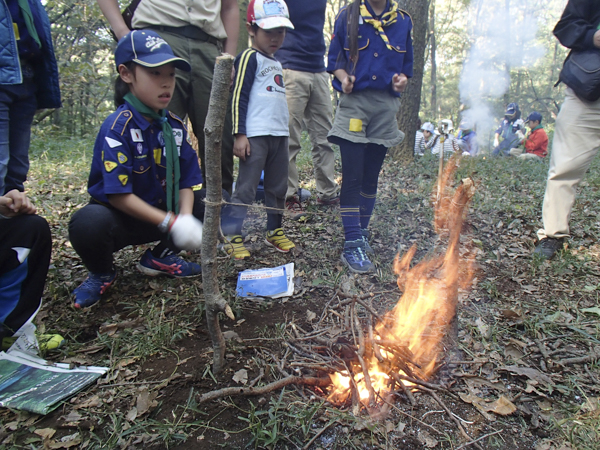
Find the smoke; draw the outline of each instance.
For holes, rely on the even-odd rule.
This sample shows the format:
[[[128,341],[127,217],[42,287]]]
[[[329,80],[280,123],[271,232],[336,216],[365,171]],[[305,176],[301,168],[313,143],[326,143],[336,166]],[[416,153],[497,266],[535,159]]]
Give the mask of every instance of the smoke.
[[[468,13],[470,50],[464,64],[459,85],[460,99],[465,108],[461,117],[475,123],[481,143],[485,145],[486,138],[497,126],[503,112],[498,111],[498,101],[508,90],[511,83],[507,69],[526,68],[532,67],[544,54],[544,48],[536,43],[536,35],[538,28],[537,18],[527,12],[526,3],[507,0],[471,0]]]

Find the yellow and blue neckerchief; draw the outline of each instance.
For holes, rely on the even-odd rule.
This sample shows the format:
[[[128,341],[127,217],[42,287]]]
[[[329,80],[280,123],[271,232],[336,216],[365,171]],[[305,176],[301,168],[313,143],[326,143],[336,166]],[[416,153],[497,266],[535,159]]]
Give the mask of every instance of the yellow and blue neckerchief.
[[[361,0],[360,10],[360,14],[365,22],[373,26],[377,31],[389,50],[393,50],[394,49],[389,42],[387,35],[385,34],[384,27],[391,25],[397,21],[398,11],[398,3],[394,0],[389,0],[389,9],[381,15],[380,20],[374,18],[371,14],[366,5],[366,0]],[[401,12],[400,11],[400,16],[404,17]]]

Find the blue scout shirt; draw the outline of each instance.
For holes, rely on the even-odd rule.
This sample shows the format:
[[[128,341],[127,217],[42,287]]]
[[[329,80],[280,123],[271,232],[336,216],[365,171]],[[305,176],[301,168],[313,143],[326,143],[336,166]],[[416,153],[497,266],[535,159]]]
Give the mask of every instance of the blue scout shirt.
[[[126,102],[105,120],[96,139],[88,185],[88,191],[94,200],[104,204],[109,204],[107,195],[133,193],[149,204],[162,209],[166,208],[166,160],[162,127],[157,123],[146,120],[143,116]],[[203,183],[197,155],[188,142],[187,131],[182,120],[168,111],[167,118],[172,127],[180,158],[180,180],[179,189],[188,188]]]
[[[356,91],[369,89],[388,90],[390,94],[398,97],[402,94],[392,91],[392,75],[403,73],[410,78],[413,74],[413,51],[411,35],[412,26],[412,20],[406,12],[398,10],[397,21],[383,28],[393,49],[389,49],[377,31],[372,25],[365,23],[361,17],[359,21],[358,38],[359,57],[354,74],[356,78],[353,90]],[[347,27],[347,7],[343,7],[339,12],[335,22],[334,30],[329,49],[327,71],[331,73],[338,69],[350,70],[349,60],[349,49]],[[334,76],[332,84],[335,90],[342,92],[341,82]],[[367,1],[367,7],[374,18],[376,17]],[[389,7],[389,2],[386,3],[386,11]]]

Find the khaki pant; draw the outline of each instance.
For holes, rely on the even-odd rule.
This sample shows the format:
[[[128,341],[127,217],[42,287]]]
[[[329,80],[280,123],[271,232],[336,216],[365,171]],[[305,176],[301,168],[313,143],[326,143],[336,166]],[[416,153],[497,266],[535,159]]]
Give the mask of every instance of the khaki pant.
[[[511,148],[509,152],[510,155],[521,159],[534,160],[541,160],[543,159],[539,156],[533,153],[526,153],[524,148]]]
[[[189,72],[176,71],[176,87],[168,109],[183,119],[188,115],[195,135],[198,140],[199,154],[203,179],[203,186],[207,186],[205,156],[205,141],[204,126],[208,109],[214,71],[215,59],[221,55],[221,48],[213,43],[200,41],[183,37],[177,34],[161,30],[155,30],[165,39],[172,49],[175,55],[188,61],[193,69]],[[231,194],[233,181],[233,141],[231,115],[231,110],[228,106],[223,131],[221,149],[222,188]]]
[[[600,146],[600,100],[592,103],[584,102],[577,98],[571,89],[567,88],[566,97],[556,121],[556,125],[552,147],[547,184],[543,204],[543,224],[544,228],[538,231],[538,238],[542,239],[546,237],[557,238],[569,236],[569,220],[575,198],[576,187],[589,167]]]
[[[333,114],[329,86],[329,75],[325,72],[313,73],[284,69],[283,73],[290,119],[289,126],[289,161],[288,184],[286,198],[293,196],[299,190],[299,177],[296,162],[297,156],[301,149],[301,136],[303,121],[306,125],[312,147],[312,154],[316,183],[316,187],[319,197],[326,200],[335,196],[339,187],[334,178],[334,166],[335,162],[334,153],[327,139],[327,135],[331,127]]]

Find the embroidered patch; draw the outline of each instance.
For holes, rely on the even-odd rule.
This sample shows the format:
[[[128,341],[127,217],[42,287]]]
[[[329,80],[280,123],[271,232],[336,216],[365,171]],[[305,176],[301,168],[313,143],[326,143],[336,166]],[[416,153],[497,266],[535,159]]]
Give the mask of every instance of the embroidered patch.
[[[118,165],[116,162],[110,161],[106,161],[105,160],[104,165],[106,172],[110,172],[115,169]]]
[[[154,157],[156,164],[160,164],[161,160],[162,149],[160,148],[155,148],[154,151]]]
[[[126,163],[128,160],[127,156],[124,154],[120,152],[118,152],[117,155],[118,161],[122,164]]]
[[[183,129],[175,129],[174,127],[173,131],[173,135],[175,139],[176,143],[177,146],[181,146],[183,141]]]
[[[124,187],[127,184],[128,180],[128,175],[119,175],[118,178]]]
[[[361,132],[362,130],[362,120],[358,119],[351,118],[349,124],[349,131],[354,132]]]
[[[135,142],[143,142],[143,140],[142,133],[140,129],[130,129],[132,141]]]
[[[116,140],[109,137],[105,137],[105,139],[108,144],[110,148],[114,148],[122,145],[122,143],[121,142]]]

